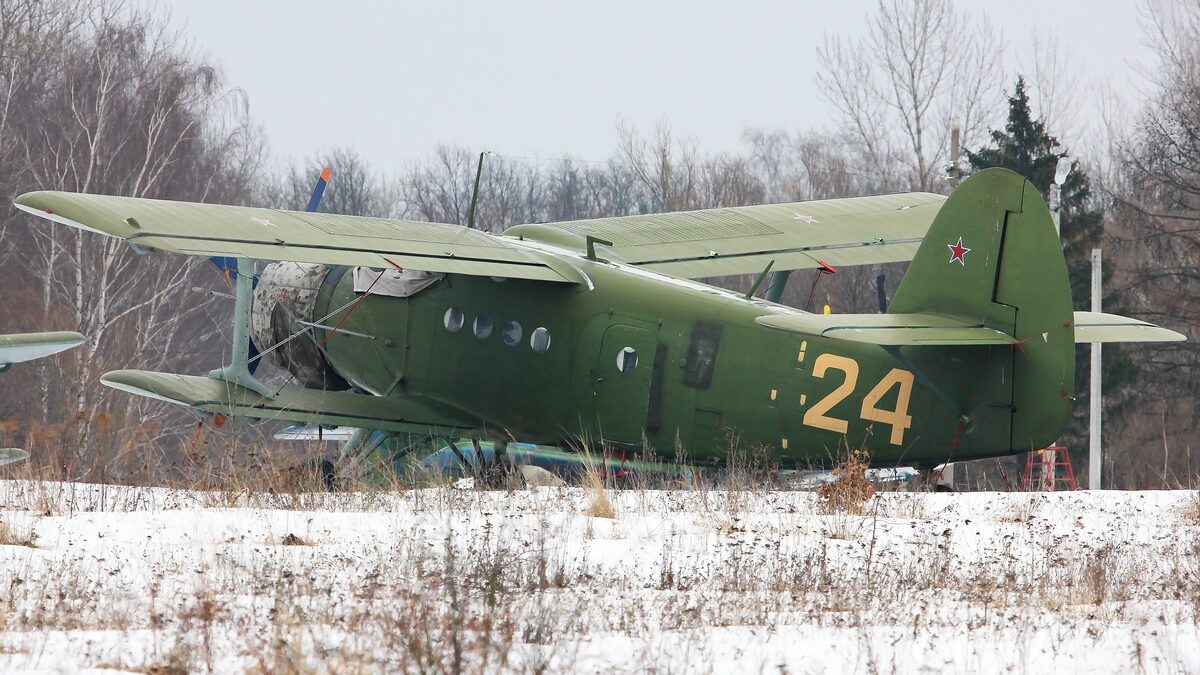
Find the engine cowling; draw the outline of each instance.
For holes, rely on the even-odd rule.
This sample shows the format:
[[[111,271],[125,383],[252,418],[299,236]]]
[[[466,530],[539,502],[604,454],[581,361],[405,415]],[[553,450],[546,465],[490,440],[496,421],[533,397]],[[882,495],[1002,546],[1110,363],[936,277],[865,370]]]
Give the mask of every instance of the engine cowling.
[[[321,289],[332,289],[348,269],[341,266],[331,268],[320,264],[289,262],[276,262],[267,265],[259,274],[259,281],[255,289],[250,331],[256,344],[262,352],[283,344],[269,353],[275,364],[285,369],[307,388],[341,391],[351,387],[333,368],[318,346],[325,332],[305,327],[300,321],[319,323],[323,317],[317,314],[318,305],[327,305],[327,293],[323,294]],[[302,331],[306,334],[286,342],[288,338]]]

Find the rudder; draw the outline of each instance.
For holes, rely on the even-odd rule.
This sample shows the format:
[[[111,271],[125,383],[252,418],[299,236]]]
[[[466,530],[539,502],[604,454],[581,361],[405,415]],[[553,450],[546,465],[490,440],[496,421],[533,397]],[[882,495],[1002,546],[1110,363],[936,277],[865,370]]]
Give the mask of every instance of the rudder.
[[[1017,452],[1043,447],[1056,440],[1070,419],[1074,379],[1074,335],[1071,293],[1062,248],[1048,209],[1038,190],[1021,176],[1004,168],[984,169],[963,182],[945,202],[926,235],[888,309],[889,314],[932,314],[975,322],[1015,337],[1009,347],[969,347],[971,354],[958,353],[958,360],[972,360],[974,369],[985,382],[959,382],[957,401],[967,419],[968,435],[978,435],[980,445],[994,445],[996,440],[983,435],[1001,433],[1002,410],[1009,411],[1008,447]],[[925,364],[935,357],[926,352],[919,360]],[[976,421],[986,421],[982,428],[973,428]]]

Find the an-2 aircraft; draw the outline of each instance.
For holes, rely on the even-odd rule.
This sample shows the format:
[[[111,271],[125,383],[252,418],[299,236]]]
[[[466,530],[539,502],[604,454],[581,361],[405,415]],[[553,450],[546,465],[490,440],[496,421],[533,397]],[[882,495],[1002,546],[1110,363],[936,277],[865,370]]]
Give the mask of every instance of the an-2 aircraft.
[[[1006,169],[988,169],[965,180],[950,196],[915,193],[523,225],[495,235],[457,225],[55,192],[26,193],[16,206],[42,218],[124,239],[139,247],[193,255],[236,257],[237,281],[231,362],[204,377],[123,369],[101,377],[111,387],[221,415],[494,440],[612,448],[652,446],[663,456],[682,446],[691,462],[720,461],[734,444],[767,448],[782,465],[825,466],[846,447],[866,447],[874,465],[931,467],[945,462],[1009,455],[1044,447],[1061,434],[1071,414],[1076,343],[1181,340],[1181,334],[1122,316],[1074,311],[1062,249],[1045,202],[1034,186]],[[912,261],[885,313],[820,315],[706,285],[691,279],[784,270],[903,261]],[[255,348],[287,368],[302,387],[268,388],[249,372],[251,337]]]

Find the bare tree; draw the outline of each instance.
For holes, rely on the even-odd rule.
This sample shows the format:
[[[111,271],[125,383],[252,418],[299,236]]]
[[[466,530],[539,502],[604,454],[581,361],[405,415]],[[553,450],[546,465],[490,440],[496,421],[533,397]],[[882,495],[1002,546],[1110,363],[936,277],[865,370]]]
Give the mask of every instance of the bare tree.
[[[427,221],[447,223],[466,223],[473,183],[473,160],[475,155],[466,149],[439,145],[432,159],[414,164],[410,167],[402,181],[407,216]]]
[[[290,210],[302,210],[308,205],[317,178],[324,167],[330,168],[332,176],[318,207],[319,212],[361,216],[398,217],[403,210],[399,186],[378,172],[352,148],[339,147],[319,153],[292,167],[288,173],[266,185],[261,200],[278,208]]]
[[[957,119],[962,126],[964,147],[980,141],[998,107],[1002,77],[1002,37],[985,16],[975,21],[960,12],[950,0],[881,0],[876,14],[868,20],[866,36],[854,41],[827,35],[817,53],[823,69],[817,76],[817,85],[840,113],[846,138],[857,147],[864,168],[889,190],[904,189],[931,190],[940,189],[952,121]]]
[[[678,211],[696,207],[699,197],[702,170],[699,165],[698,151],[695,144],[678,141],[667,124],[663,123],[657,127],[653,138],[647,138],[639,134],[636,128],[622,123],[618,125],[619,145],[618,158],[628,166],[646,194],[648,201],[644,206],[644,212]]]
[[[467,225],[479,154],[460,147],[439,146],[430,160],[414,163],[400,181],[407,216],[430,221]],[[476,227],[488,231],[501,231],[513,225],[543,220],[546,208],[543,192],[544,183],[538,166],[488,153],[482,174],[476,211]]]
[[[1188,342],[1140,346],[1133,355],[1151,376],[1141,396],[1142,408],[1123,437],[1127,443],[1146,450],[1119,459],[1123,476],[1141,485],[1154,476],[1175,486],[1200,473],[1200,458],[1178,450],[1190,448],[1200,386],[1200,350],[1196,328],[1200,321],[1200,123],[1200,5],[1149,1],[1143,6],[1144,28],[1159,60],[1151,70],[1157,90],[1148,97],[1130,133],[1118,140],[1115,176],[1110,186],[1114,200],[1114,216],[1105,245],[1106,263],[1115,267],[1114,281],[1128,303],[1138,310],[1138,315],[1188,334]]]
[[[1083,139],[1079,109],[1079,91],[1081,84],[1081,74],[1077,64],[1072,62],[1068,53],[1054,33],[1036,28],[1030,37],[1030,49],[1027,53],[1027,59],[1019,63],[1023,72],[1028,73],[1027,80],[1031,86],[1035,107],[1039,112],[1041,121],[1049,128],[1055,129],[1058,138],[1074,147],[1078,147],[1074,141]]]
[[[580,162],[568,157],[556,162],[543,176],[546,221],[556,221],[631,214],[636,212],[639,205],[646,201],[637,178],[627,165],[614,159],[603,163]]]
[[[765,189],[764,198],[768,202],[797,201],[854,196],[880,191],[885,188],[854,168],[854,159],[840,140],[832,135],[813,132],[790,133],[783,131],[748,130],[743,136],[749,147],[749,160],[755,173],[759,175]]]
[[[168,29],[166,20],[118,4],[33,1],[18,30],[0,32],[14,42],[0,47],[6,61],[0,71],[0,102],[7,153],[0,156],[6,201],[26,189],[49,189],[230,202],[246,200],[258,169],[261,148],[239,93],[223,90],[218,72],[189,56],[178,34]],[[159,411],[162,405],[106,395],[95,380],[104,370],[135,365],[176,370],[199,352],[221,354],[202,338],[213,330],[208,305],[186,289],[211,280],[195,273],[204,262],[160,254],[139,258],[124,242],[62,227],[30,224],[27,217],[9,211],[4,243],[20,253],[4,273],[20,302],[4,308],[18,327],[73,328],[89,336],[86,345],[40,365],[38,394],[6,402],[6,408],[45,425],[70,422],[67,463],[77,464],[89,446],[95,422],[103,417],[107,426],[140,427]]]

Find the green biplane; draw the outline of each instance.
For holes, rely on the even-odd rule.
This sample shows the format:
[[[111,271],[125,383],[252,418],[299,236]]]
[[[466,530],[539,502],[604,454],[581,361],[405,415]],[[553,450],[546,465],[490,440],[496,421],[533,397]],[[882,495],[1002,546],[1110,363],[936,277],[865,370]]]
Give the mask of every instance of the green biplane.
[[[456,225],[55,192],[32,192],[18,197],[17,207],[53,221],[125,239],[140,248],[195,255],[237,257],[238,273],[231,362],[205,376],[124,370],[102,376],[107,386],[224,415],[402,432],[576,446],[582,441],[611,450],[649,445],[668,456],[680,445],[694,462],[720,461],[734,444],[766,448],[784,465],[824,466],[845,447],[866,447],[874,464],[929,467],[946,462],[1008,455],[1043,447],[1060,436],[1071,414],[1076,343],[1181,340],[1181,334],[1125,317],[1074,311],[1062,249],[1043,198],[1031,184],[1012,172],[990,168],[964,181],[950,197],[915,193],[523,225],[495,235]],[[884,315],[815,314],[693,281],[697,278],[786,270],[905,261],[912,261]],[[276,390],[263,385],[249,370],[251,340],[303,385]]]

